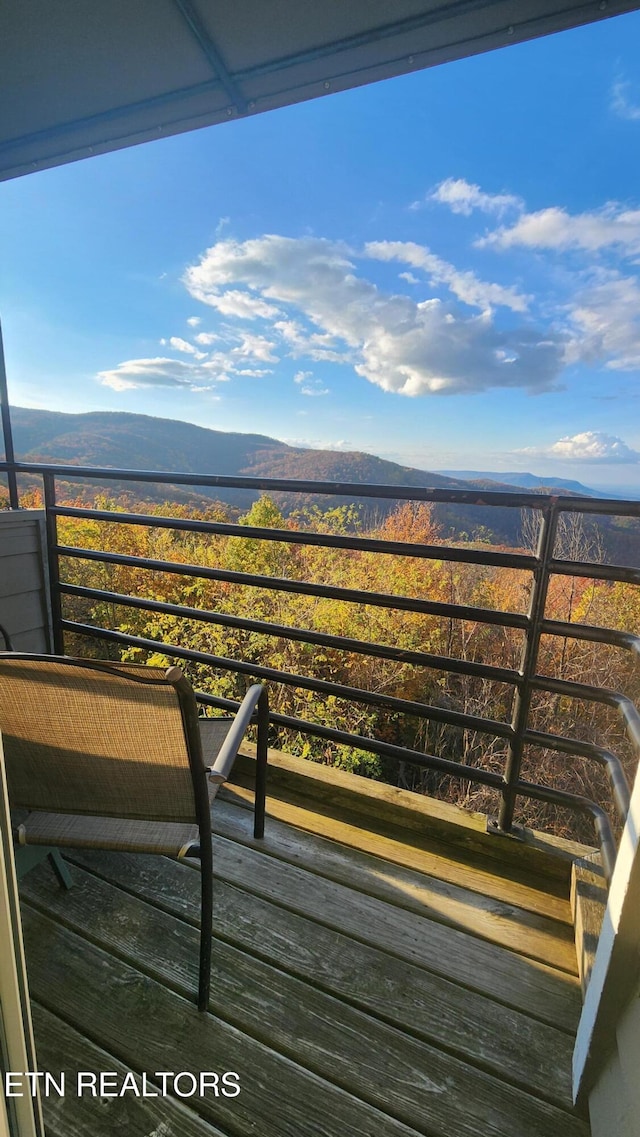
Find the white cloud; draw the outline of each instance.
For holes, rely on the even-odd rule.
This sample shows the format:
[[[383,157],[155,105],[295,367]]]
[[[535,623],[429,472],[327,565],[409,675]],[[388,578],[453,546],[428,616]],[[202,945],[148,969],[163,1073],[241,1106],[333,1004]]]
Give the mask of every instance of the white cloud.
[[[312,326],[309,331],[292,315],[273,326],[293,349],[303,354],[318,335],[315,351],[335,353],[344,360],[346,352],[359,375],[386,390],[407,395],[471,392],[493,387],[522,387],[535,392],[553,387],[562,363],[562,341],[554,334],[541,334],[529,326],[499,330],[488,311],[473,318],[433,298],[418,304],[408,296],[382,293],[373,283],[356,273],[355,254],[344,244],[311,237],[296,239],[272,235],[241,242],[224,240],[211,247],[184,275],[187,291],[205,301],[225,285],[243,285],[270,302],[289,306]]]
[[[274,353],[276,344],[262,336],[244,332],[240,334],[240,344],[231,350],[231,356],[247,357],[266,362],[278,362],[278,358]]]
[[[415,285],[420,283],[419,279],[411,272],[399,272],[399,278],[404,280],[408,283]]]
[[[174,337],[169,338],[169,345],[176,350],[195,356],[197,359],[201,359],[205,358],[206,353],[201,352],[190,343],[179,337]],[[164,343],[165,341],[160,341]]]
[[[202,323],[201,318],[197,316],[193,316],[188,318],[186,322],[192,327],[197,327]]]
[[[199,333],[195,338],[197,343],[205,346],[209,346],[213,343],[221,340],[221,336],[214,333]]]
[[[318,397],[327,396],[331,393],[329,389],[323,387],[319,380],[314,380],[314,385],[306,385],[301,388],[301,396]]]
[[[576,336],[570,347],[568,362],[583,361],[589,363],[604,361],[608,370],[640,370],[640,285],[636,277],[625,277],[615,272],[607,273],[602,272],[578,297],[571,310],[571,318]]]
[[[472,271],[460,271],[434,254],[426,247],[413,242],[383,241],[366,244],[365,250],[368,255],[374,258],[388,261],[397,260],[423,270],[429,277],[432,284],[445,284],[457,298],[467,305],[484,310],[497,306],[503,306],[517,312],[525,312],[532,298],[519,293],[516,289],[482,281]]]
[[[199,391],[210,390],[214,384],[228,382],[238,376],[260,378],[272,373],[270,369],[251,365],[254,361],[258,362],[270,359],[269,350],[271,345],[260,337],[250,337],[243,335],[235,346],[207,354],[195,352],[194,362],[163,357],[135,359],[122,362],[116,368],[98,373],[97,378],[100,383],[119,391],[130,389],[150,387],[176,387]]]
[[[210,291],[205,294],[199,294],[197,290],[192,292],[193,296],[217,310],[223,315],[243,319],[253,320],[257,318],[268,319],[274,319],[280,314],[277,308],[249,292],[235,289],[231,289],[221,293]]]
[[[338,343],[335,337],[329,334],[314,333],[304,328],[296,320],[283,320],[275,323],[274,328],[282,337],[286,344],[291,355],[295,358],[306,357],[316,362],[322,361],[326,362],[343,363],[352,362],[352,356],[350,352],[344,349],[338,351]]]
[[[640,121],[640,104],[634,100],[631,83],[625,80],[619,79],[612,86],[610,103],[612,111],[620,117],[630,121]]]
[[[354,451],[353,444],[348,440],[343,439],[337,440],[331,440],[312,438],[289,438],[281,439],[288,445],[295,448],[325,450],[335,450],[349,453]]]
[[[580,462],[590,462],[606,464],[640,463],[640,452],[631,448],[619,437],[596,431],[588,431],[571,436],[563,437],[549,447],[541,449],[527,448],[516,452],[522,454]]]
[[[130,389],[160,386],[188,388],[207,379],[209,383],[214,379],[208,366],[184,361],[159,357],[136,359],[122,362],[116,368],[99,372],[97,377],[99,382],[118,391]]]
[[[513,248],[523,248],[538,252],[549,249],[558,254],[574,252],[573,268],[562,267],[563,277],[555,276],[555,284],[562,280],[571,289],[571,301],[567,303],[549,293],[546,308],[567,325],[564,361],[566,365],[581,363],[626,371],[640,369],[640,286],[637,276],[622,273],[618,267],[625,259],[637,263],[640,257],[640,210],[610,201],[600,209],[573,215],[558,205],[530,213],[523,213],[513,225],[499,228],[475,242],[477,249],[491,248],[507,251]]]
[[[294,383],[300,386],[300,394],[305,396],[314,397],[326,396],[330,394],[330,390],[324,386],[321,380],[314,378],[311,372],[299,371],[294,377]]]
[[[521,216],[510,228],[502,227],[475,242],[477,248],[493,247],[502,250],[520,246],[533,249],[553,249],[561,251],[579,249],[592,253],[614,247],[621,255],[636,255],[640,253],[640,209],[626,209],[617,203],[608,203],[601,210],[574,215],[569,214],[565,209],[555,206]]]
[[[428,200],[432,200],[449,206],[454,213],[470,216],[474,209],[500,216],[508,210],[513,209],[519,210],[523,208],[523,202],[519,197],[507,193],[491,194],[484,191],[477,185],[468,183],[465,179],[458,179],[448,178],[442,182],[428,196]]]
[[[342,286],[346,279],[356,279],[350,276],[353,266],[348,248],[343,244],[317,238],[288,238],[275,235],[266,235],[241,243],[231,240],[221,241],[206,251],[198,263],[187,269],[184,278],[188,291],[206,302],[223,285],[242,283],[269,300],[297,304],[303,299],[320,314],[326,309],[334,307],[332,296],[334,288]]]

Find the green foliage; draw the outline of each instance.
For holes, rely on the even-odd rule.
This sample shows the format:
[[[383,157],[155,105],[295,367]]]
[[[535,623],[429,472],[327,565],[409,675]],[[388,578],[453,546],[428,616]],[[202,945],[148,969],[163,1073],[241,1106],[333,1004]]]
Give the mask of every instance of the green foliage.
[[[249,537],[234,537],[229,539],[226,551],[227,566],[236,571],[257,575],[286,576],[292,556],[291,546],[286,543]],[[239,525],[261,529],[284,529],[288,527],[281,512],[270,497],[264,496],[254,503],[248,513],[240,518]]]
[[[383,778],[383,764],[379,756],[370,752],[359,749],[347,747],[341,747],[334,764],[338,767],[352,773],[379,781]]]
[[[362,527],[362,508],[354,503],[350,503],[323,510],[316,504],[304,507],[291,512],[290,519],[297,528],[332,534],[344,535],[357,533]]]

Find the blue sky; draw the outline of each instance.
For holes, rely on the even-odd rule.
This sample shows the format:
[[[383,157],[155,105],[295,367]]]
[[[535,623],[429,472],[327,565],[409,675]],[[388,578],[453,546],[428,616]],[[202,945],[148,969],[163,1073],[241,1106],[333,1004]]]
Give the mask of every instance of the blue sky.
[[[363,450],[425,469],[529,470],[640,493],[640,65],[640,13],[301,105],[80,162],[0,185],[0,304],[11,398],[14,404],[62,410],[124,410],[182,419],[218,429],[264,433],[295,444]]]

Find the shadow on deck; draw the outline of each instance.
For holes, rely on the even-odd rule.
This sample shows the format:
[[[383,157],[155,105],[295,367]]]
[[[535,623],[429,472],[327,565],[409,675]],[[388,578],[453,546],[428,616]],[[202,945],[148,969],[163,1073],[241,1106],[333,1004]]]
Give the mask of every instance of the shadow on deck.
[[[214,806],[215,918],[211,1014],[199,1015],[192,1001],[197,981],[199,894],[198,867],[155,857],[91,853],[68,856],[75,887],[62,892],[45,863],[22,880],[23,919],[40,1071],[66,1071],[65,1097],[53,1093],[43,1101],[48,1137],[108,1137],[121,1126],[128,1137],[194,1137],[259,1134],[263,1137],[411,1137],[412,1133],[436,1137],[588,1137],[588,1125],[571,1110],[571,1055],[581,1001],[568,891],[568,851],[524,847],[480,833],[480,823],[438,803],[407,804],[410,795],[367,784],[357,795],[367,815],[352,808],[361,780],[314,769],[315,803],[309,795],[308,766],[283,758],[272,782],[266,840],[253,841],[247,790],[234,786]],[[121,1096],[99,1097],[76,1093],[77,1071],[116,1073],[107,1088],[119,1094],[127,1071],[148,1075],[145,1098],[128,1089]],[[193,1079],[172,1080],[178,1072],[237,1073],[240,1094],[233,1079],[191,1094]],[[160,1096],[162,1072],[170,1072],[167,1097]]]

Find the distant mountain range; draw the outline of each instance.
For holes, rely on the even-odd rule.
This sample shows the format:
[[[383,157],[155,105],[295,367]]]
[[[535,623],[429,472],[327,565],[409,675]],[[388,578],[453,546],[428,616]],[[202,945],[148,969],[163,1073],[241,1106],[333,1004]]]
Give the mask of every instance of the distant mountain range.
[[[533,489],[598,496],[595,490],[561,478],[550,482],[530,474],[498,474],[474,471],[424,471],[394,463],[366,453],[297,448],[263,435],[216,431],[183,422],[136,414],[107,412],[72,414],[14,407],[12,414],[15,453],[20,460],[127,469],[394,485],[408,487],[501,490]],[[444,536],[451,538],[491,539],[498,543],[512,545],[521,542],[519,509],[439,505],[434,510]],[[193,488],[100,481],[91,485],[69,484],[66,492],[93,496],[97,490],[157,501],[172,500],[195,504],[214,498],[243,511],[259,496],[256,491]],[[335,505],[337,498],[318,499],[316,495],[272,494],[285,513],[313,502],[323,508]],[[393,504],[383,499],[355,498],[369,517],[383,516]]]
[[[365,453],[318,450],[292,446],[264,435],[216,431],[179,421],[126,413],[102,412],[75,414],[20,408],[11,409],[15,453],[21,460],[142,470],[395,485],[406,487],[447,487],[469,490],[469,482],[407,467]],[[259,496],[256,491],[157,486],[141,483],[103,481],[90,485],[69,486],[74,494],[95,494],[96,484],[102,492],[125,493],[156,501],[171,500],[201,504],[203,500],[214,498],[244,510]],[[335,505],[337,499],[297,494],[272,494],[285,512],[314,503],[324,509]],[[383,499],[362,499],[360,503],[370,514],[387,512],[390,504]],[[480,523],[476,517],[464,515],[459,525],[466,530]]]
[[[263,435],[216,431],[180,421],[129,413],[101,412],[74,414],[13,407],[12,416],[15,452],[24,461],[56,462],[89,466],[320,480],[363,482],[420,487],[446,487],[469,490],[469,481],[484,488],[489,481],[496,488],[555,488],[596,497],[597,492],[576,482],[560,479],[550,480],[523,473],[506,474],[468,471],[425,471],[391,462],[364,452],[347,452],[296,447]]]
[[[410,486],[469,487],[458,479],[402,466],[365,453],[298,448],[263,435],[216,431],[183,422],[137,414],[106,412],[74,414],[13,407],[11,412],[16,455],[22,460],[132,469],[321,480],[365,482]]]
[[[585,496],[603,497],[605,494],[584,485],[578,481],[550,476],[542,477],[530,473],[514,472],[462,471],[443,470],[438,473],[459,479],[477,482],[489,482],[532,490],[552,487]]]

